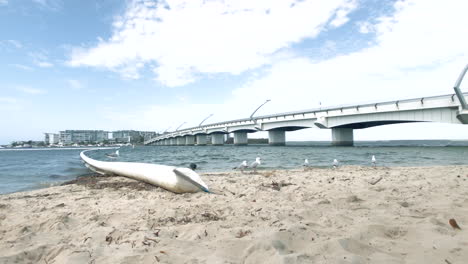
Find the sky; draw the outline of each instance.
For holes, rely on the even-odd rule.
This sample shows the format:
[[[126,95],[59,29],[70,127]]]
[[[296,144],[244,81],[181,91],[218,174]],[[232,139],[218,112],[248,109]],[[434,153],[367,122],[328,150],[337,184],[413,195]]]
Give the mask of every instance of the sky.
[[[16,140],[43,140],[43,133],[70,129],[117,130],[128,129],[160,132],[196,126],[205,118],[212,114],[204,124],[248,117],[262,103],[270,99],[255,115],[262,115],[346,104],[355,104],[433,96],[453,93],[453,85],[468,60],[468,0],[417,0],[409,1],[358,0],[201,0],[133,1],[0,0],[0,145]],[[445,139],[468,139],[468,125],[428,123],[415,123],[382,126],[354,131],[354,140]],[[313,128],[286,133],[287,140],[331,140],[331,130]],[[267,137],[266,132],[258,132],[248,137]],[[462,91],[468,92],[468,80],[461,85]]]

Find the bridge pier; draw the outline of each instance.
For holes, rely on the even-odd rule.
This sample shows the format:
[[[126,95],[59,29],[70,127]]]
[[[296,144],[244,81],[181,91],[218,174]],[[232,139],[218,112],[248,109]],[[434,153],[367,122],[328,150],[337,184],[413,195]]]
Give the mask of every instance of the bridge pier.
[[[285,138],[285,131],[283,130],[269,130],[268,133],[269,141],[269,145],[278,146],[284,146],[286,141]]]
[[[354,142],[353,135],[353,129],[351,128],[332,128],[332,145],[335,146],[353,146]]]
[[[215,134],[211,134],[211,137],[212,145],[224,145],[224,134],[218,133],[213,133]]]
[[[206,145],[207,143],[207,139],[206,135],[196,135],[197,146],[198,145]]]
[[[194,145],[195,143],[195,136],[194,136],[189,135],[185,136],[185,145]]]
[[[163,141],[163,145],[167,146],[167,145],[171,144],[170,143],[169,139],[164,139]]]
[[[170,138],[170,143],[168,144],[172,146],[176,145],[176,139],[174,138]]]
[[[460,122],[464,124],[468,124],[468,110],[464,109],[457,111],[457,118]]]
[[[247,145],[248,143],[248,139],[247,132],[234,132],[234,145]]]
[[[185,138],[183,137],[177,137],[176,140],[176,145],[180,146],[185,145]]]

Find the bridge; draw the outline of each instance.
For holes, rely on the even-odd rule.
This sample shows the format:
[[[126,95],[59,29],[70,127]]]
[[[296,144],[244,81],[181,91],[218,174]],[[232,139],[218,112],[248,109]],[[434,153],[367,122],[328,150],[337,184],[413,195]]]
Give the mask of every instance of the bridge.
[[[206,145],[209,137],[212,145],[224,145],[224,135],[233,133],[235,145],[248,145],[248,134],[260,131],[268,131],[269,145],[285,145],[285,132],[308,128],[331,129],[332,137],[332,145],[339,146],[352,146],[354,141],[353,130],[391,124],[419,122],[433,122],[457,124],[468,124],[468,107],[467,103],[468,93],[462,93],[459,88],[464,76],[468,69],[468,64],[462,72],[455,84],[453,94],[392,101],[324,108],[274,114],[220,122],[178,130],[160,135],[144,142],[145,145]]]

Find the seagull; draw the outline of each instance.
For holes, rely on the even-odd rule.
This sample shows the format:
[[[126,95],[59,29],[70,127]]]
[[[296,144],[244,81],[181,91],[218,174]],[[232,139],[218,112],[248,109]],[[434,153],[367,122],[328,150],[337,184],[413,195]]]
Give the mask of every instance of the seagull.
[[[117,158],[119,155],[119,150],[118,150],[114,153],[106,153],[105,155],[110,158]]]
[[[308,159],[305,159],[304,162],[303,166],[304,170],[307,170],[309,167],[309,163]]]
[[[243,174],[244,170],[244,169],[248,168],[247,162],[245,159],[239,166],[232,168],[235,169],[240,169]]]
[[[372,166],[375,167],[376,165],[376,159],[374,155],[372,155],[372,160],[371,158],[372,164]]]
[[[337,168],[339,163],[337,159],[334,159],[333,162],[333,168],[336,169]]]
[[[257,166],[261,164],[260,156],[259,158],[258,156],[254,162],[251,162],[253,163],[249,166],[252,168],[253,168],[255,174],[256,172],[256,170]]]

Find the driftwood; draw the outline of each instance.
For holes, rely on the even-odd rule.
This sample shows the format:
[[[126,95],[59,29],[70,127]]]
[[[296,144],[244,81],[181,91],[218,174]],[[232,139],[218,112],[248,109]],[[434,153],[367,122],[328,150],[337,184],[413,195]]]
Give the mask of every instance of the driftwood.
[[[374,185],[381,181],[383,178],[384,177],[379,177],[377,180],[369,182],[369,184]]]

